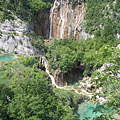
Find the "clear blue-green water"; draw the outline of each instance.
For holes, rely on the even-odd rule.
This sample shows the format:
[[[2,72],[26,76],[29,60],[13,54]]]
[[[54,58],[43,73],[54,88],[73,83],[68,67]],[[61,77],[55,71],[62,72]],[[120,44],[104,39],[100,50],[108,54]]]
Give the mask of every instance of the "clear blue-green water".
[[[15,58],[14,55],[8,54],[4,54],[0,55],[0,61],[10,61],[14,59]]]
[[[97,105],[89,102],[83,102],[81,105],[80,103],[78,109],[77,113],[80,119],[81,120],[85,119],[86,117],[90,119],[88,120],[93,120],[94,117],[99,116],[103,113],[99,112],[94,112],[95,108],[96,110]]]
[[[77,86],[78,86],[78,82],[73,82],[75,83],[70,83],[69,86],[74,86],[72,85]]]
[[[112,113],[113,112],[114,114],[115,110],[108,107],[104,105],[100,104],[96,104],[89,102],[83,102],[81,105],[80,103],[78,109],[77,113],[80,119],[81,120],[86,119],[84,118],[89,118],[89,120],[93,120],[93,118],[94,118],[101,115],[103,113],[108,112]]]

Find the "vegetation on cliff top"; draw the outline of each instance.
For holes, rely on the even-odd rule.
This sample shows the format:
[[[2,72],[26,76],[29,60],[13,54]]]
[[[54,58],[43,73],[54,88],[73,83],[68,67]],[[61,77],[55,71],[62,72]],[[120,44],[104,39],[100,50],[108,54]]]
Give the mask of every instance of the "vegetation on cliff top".
[[[99,32],[103,30],[105,25],[107,24],[105,23],[111,22],[111,24],[114,30],[113,32],[114,34],[119,33],[120,35],[120,0],[86,0],[87,6],[86,12],[85,15],[85,28],[86,32],[91,33],[89,34],[93,34],[98,31],[99,31]],[[109,22],[108,20],[109,18]]]
[[[13,17],[11,13],[12,12],[17,16],[24,20],[31,20],[35,14],[36,12],[48,10],[51,8],[53,1],[54,0],[1,0],[0,3],[0,20],[3,21],[6,19],[13,19]],[[9,10],[11,11],[8,11]]]
[[[65,39],[57,41],[56,39],[53,43],[54,44],[49,45],[48,48],[48,52],[47,56],[50,62],[51,68],[54,69],[59,69],[63,72],[65,73],[71,71],[71,70],[76,68],[78,63],[82,63],[86,65],[86,68],[84,72],[84,75],[91,75],[90,73],[94,70],[98,68],[103,64],[106,62],[110,62],[113,57],[112,58],[112,53],[116,51],[117,48],[116,47],[119,42],[119,39],[116,39],[116,38],[108,40],[111,35],[110,33],[110,35],[102,37],[97,37],[93,39],[89,39],[85,40],[77,41],[74,39]]]

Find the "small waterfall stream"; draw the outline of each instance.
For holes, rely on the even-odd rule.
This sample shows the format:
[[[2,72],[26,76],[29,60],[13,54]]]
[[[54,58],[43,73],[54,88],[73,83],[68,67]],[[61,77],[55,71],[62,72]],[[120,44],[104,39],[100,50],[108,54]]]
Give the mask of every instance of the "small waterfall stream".
[[[54,4],[52,8],[51,7],[50,16],[50,31],[49,38],[52,39],[53,37],[53,17],[54,11],[57,7],[58,5],[59,7],[59,2],[56,0],[54,2]]]
[[[41,61],[42,65],[44,65],[46,70],[46,72],[49,76],[53,85],[55,85],[56,88],[63,89],[65,87],[61,87],[56,84],[55,81],[54,77],[51,75],[48,69],[48,60],[43,56],[40,61]]]
[[[63,0],[61,0],[61,7],[62,7],[60,15],[61,20],[62,24],[61,22],[62,26],[61,24],[61,30],[59,30],[60,34],[60,38],[63,39],[64,37],[64,33],[67,22],[68,17],[67,19],[68,11],[68,2],[70,1],[67,0],[66,5],[66,12],[65,9],[63,6],[64,2],[63,4]]]
[[[64,37],[64,31],[67,23],[68,15],[68,4],[69,0],[67,0],[67,1],[65,4],[63,0],[61,0],[60,9],[61,7],[60,12],[60,18],[57,30],[57,37],[61,39],[65,38]]]
[[[55,1],[53,7],[51,8],[50,15],[50,33],[49,38],[52,39],[53,37],[53,25],[54,27],[53,22],[55,10],[58,8],[59,5],[60,9],[59,14],[59,18],[58,25],[56,26],[57,28],[57,32],[56,30],[57,34],[56,32],[57,36],[58,39],[63,39],[64,37],[65,28],[67,24],[68,20],[69,5],[69,0],[66,1],[66,2],[63,0],[60,1],[56,0]]]

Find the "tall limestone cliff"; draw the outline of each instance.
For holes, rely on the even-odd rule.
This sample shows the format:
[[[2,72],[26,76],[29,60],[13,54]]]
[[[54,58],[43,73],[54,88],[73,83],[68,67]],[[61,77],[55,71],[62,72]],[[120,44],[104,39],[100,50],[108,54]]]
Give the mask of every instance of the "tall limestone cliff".
[[[91,37],[90,35],[84,32],[83,24],[86,7],[86,5],[85,1],[80,1],[80,0],[73,2],[70,0],[55,0],[53,8],[51,9],[50,18],[50,38],[52,38],[61,39],[65,37],[66,38],[74,36],[78,40],[83,38],[84,39],[89,38],[87,37]]]
[[[55,0],[54,3],[53,7],[51,8],[50,13],[46,13],[44,14],[40,12],[39,11],[38,17],[40,18],[39,21],[37,17],[36,16],[37,26],[39,26],[39,30],[38,27],[35,27],[35,29],[37,32],[39,34],[45,37],[46,38],[50,38],[50,39],[54,38],[55,39],[59,39],[73,37],[73,36],[77,38],[76,39],[80,40],[81,39],[87,39],[89,37],[94,37],[94,35],[90,35],[85,32],[84,29],[83,25],[85,12],[86,8],[86,4],[84,0],[83,1],[79,0],[77,0],[73,2],[70,0]],[[43,32],[46,28],[46,32],[42,33],[41,30],[43,30]],[[43,19],[44,18],[46,19]]]

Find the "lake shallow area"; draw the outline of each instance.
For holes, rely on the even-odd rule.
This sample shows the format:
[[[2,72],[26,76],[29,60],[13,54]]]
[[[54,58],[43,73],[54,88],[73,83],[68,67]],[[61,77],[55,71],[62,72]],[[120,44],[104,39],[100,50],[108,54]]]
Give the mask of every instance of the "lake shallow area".
[[[10,54],[1,54],[0,57],[0,62],[3,61],[10,61],[14,59],[16,57],[14,55]]]
[[[93,118],[101,115],[103,113],[98,112],[94,112],[94,111],[98,105],[90,102],[84,102],[80,104],[79,105],[77,113],[80,119],[81,120],[85,119],[86,117],[90,119],[88,120],[93,120]],[[103,108],[102,111],[104,111]]]

